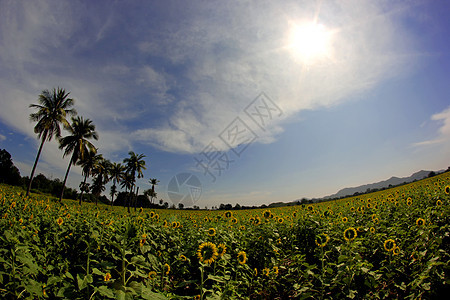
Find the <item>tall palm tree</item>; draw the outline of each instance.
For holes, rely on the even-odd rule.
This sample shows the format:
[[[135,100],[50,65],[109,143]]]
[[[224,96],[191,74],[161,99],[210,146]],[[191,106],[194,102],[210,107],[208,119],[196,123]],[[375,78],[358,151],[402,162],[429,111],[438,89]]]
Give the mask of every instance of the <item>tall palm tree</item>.
[[[111,206],[113,206],[114,197],[116,190],[116,183],[120,183],[124,179],[125,173],[125,166],[120,163],[112,163],[109,174],[111,179],[113,180],[113,185],[111,188]]]
[[[155,186],[156,184],[157,186],[160,181],[155,178],[151,178],[149,181],[152,186],[151,201],[152,205],[153,204],[153,200],[154,196],[153,196],[155,193]]]
[[[30,120],[38,123],[34,126],[34,131],[41,140],[40,146],[32,169],[26,195],[27,197],[29,195],[36,167],[45,141],[50,141],[55,135],[58,139],[61,135],[61,131],[60,124],[66,127],[70,124],[65,117],[69,115],[76,115],[76,110],[72,108],[74,100],[68,97],[70,93],[66,93],[65,90],[58,87],[57,89],[53,89],[52,92],[45,90],[40,94],[38,100],[39,104],[31,104],[29,108],[36,108],[37,112],[30,114]]]
[[[96,153],[98,149],[95,149],[95,151],[89,151],[89,152],[84,158],[84,159],[79,161],[77,165],[80,165],[82,169],[82,173],[84,176],[84,180],[81,186],[86,186],[86,181],[88,176],[93,175],[93,169],[96,164],[98,164],[99,160],[103,159],[102,155],[100,154],[96,154]],[[79,205],[81,205],[84,191],[82,188],[79,203]]]
[[[93,171],[95,177],[96,177],[94,181],[92,191],[93,193],[96,197],[96,206],[98,203],[98,199],[100,196],[101,192],[105,190],[105,186],[104,186],[109,180],[109,174],[111,166],[111,162],[108,160],[103,158],[94,166]]]
[[[137,178],[142,178],[143,176],[143,170],[147,169],[146,168],[145,165],[145,161],[142,159],[146,156],[144,154],[140,154],[138,155],[132,151],[131,150],[128,154],[131,156],[129,158],[125,158],[123,162],[125,163],[127,167],[127,171],[131,174],[133,183],[133,187],[135,187],[136,177],[136,171],[137,173]],[[130,212],[130,209],[128,204],[128,212]],[[133,194],[133,189],[131,191]]]
[[[125,173],[121,183],[121,187],[124,188],[125,188],[126,198],[126,203],[123,204],[127,206],[128,206],[129,198],[128,194],[127,193],[128,189],[130,191],[130,195],[134,183],[132,175],[128,172]]]
[[[72,155],[66,172],[61,193],[59,200],[61,203],[63,195],[65,186],[70,169],[72,165],[76,164],[79,160],[83,160],[88,153],[96,149],[89,139],[93,139],[98,140],[98,135],[95,130],[95,126],[90,119],[84,119],[83,117],[77,116],[76,118],[72,117],[72,124],[68,128],[70,135],[64,137],[60,139],[60,149],[65,149],[63,157],[72,153]]]

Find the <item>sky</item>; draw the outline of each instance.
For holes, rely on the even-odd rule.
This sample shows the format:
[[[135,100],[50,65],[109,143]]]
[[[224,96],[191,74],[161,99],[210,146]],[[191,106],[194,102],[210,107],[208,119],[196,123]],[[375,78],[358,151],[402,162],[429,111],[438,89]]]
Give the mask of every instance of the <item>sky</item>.
[[[145,155],[146,167],[144,178],[136,180],[141,191],[150,188],[149,179],[156,178],[161,182],[156,186],[157,198],[169,203],[213,207],[222,204],[258,205],[327,196],[343,188],[385,180],[392,176],[406,177],[419,170],[442,170],[450,166],[450,21],[450,3],[444,0],[378,1],[345,0],[339,1],[76,1],[24,1],[0,0],[0,148],[8,150],[23,176],[29,176],[40,144],[28,115],[34,111],[28,105],[35,103],[43,90],[61,87],[70,93],[79,115],[93,120],[100,139],[93,142],[103,156],[113,162],[122,162],[130,150]],[[69,162],[53,140],[45,144],[36,172],[52,178],[62,178]],[[69,175],[68,186],[76,188],[82,180],[81,169],[75,166]]]

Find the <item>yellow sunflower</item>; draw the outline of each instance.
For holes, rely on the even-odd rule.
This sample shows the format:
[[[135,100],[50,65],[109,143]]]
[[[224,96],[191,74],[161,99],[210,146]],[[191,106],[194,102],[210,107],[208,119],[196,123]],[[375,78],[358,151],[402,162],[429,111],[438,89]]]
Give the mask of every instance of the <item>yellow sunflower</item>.
[[[324,233],[320,234],[316,237],[315,242],[319,247],[325,247],[329,240],[330,239],[328,235]]]
[[[239,264],[245,264],[247,260],[247,256],[245,252],[244,251],[240,251],[237,256],[237,257]]]
[[[150,271],[148,274],[148,278],[151,279],[155,279],[157,275],[158,274],[154,271]]]
[[[168,275],[169,274],[171,269],[169,265],[167,263],[165,264],[164,265],[165,274]]]
[[[357,236],[357,232],[355,228],[351,227],[348,227],[344,232],[344,238],[346,241],[350,241],[354,240]]]
[[[269,210],[264,210],[263,213],[264,218],[270,218],[271,214],[271,211]]]
[[[104,281],[109,281],[112,277],[110,273],[108,273],[110,272],[106,273],[104,277]]]
[[[226,245],[222,243],[220,243],[217,247],[218,252],[218,256],[221,257],[226,253]]]
[[[370,233],[373,233],[371,234],[375,233],[375,228],[374,227],[370,227]]]
[[[59,226],[63,224],[64,221],[63,220],[60,216],[56,221]]]
[[[225,217],[227,218],[231,218],[232,216],[232,212],[231,211],[227,211],[226,213],[225,211]]]
[[[279,272],[279,270],[278,266],[274,266],[273,269],[273,271],[277,276]]]
[[[393,250],[396,246],[396,244],[394,240],[392,239],[388,239],[384,242],[384,246],[383,244],[385,250],[389,252]]]
[[[444,189],[445,194],[448,194],[446,195],[450,194],[450,185],[447,185]]]
[[[421,218],[418,218],[416,221],[416,225],[419,226],[424,226],[425,224],[425,220]]]
[[[216,230],[213,228],[209,228],[208,231],[208,235],[211,236],[215,236],[216,234]]]
[[[393,249],[392,251],[393,255],[397,255],[400,254],[400,250],[401,251],[399,247],[396,245]]]
[[[268,268],[264,268],[262,271],[262,274],[266,276],[270,276],[269,275],[270,270]]]
[[[185,261],[187,260],[186,256],[182,254],[179,256],[179,258],[180,260]]]
[[[215,261],[218,257],[218,253],[216,245],[210,242],[203,242],[199,247],[197,251],[197,255],[200,261],[206,264],[210,264]]]
[[[436,206],[440,207],[441,205],[442,207],[442,202],[439,198],[436,202]]]
[[[343,217],[342,220],[343,223],[347,223],[348,222],[348,218],[347,217]]]

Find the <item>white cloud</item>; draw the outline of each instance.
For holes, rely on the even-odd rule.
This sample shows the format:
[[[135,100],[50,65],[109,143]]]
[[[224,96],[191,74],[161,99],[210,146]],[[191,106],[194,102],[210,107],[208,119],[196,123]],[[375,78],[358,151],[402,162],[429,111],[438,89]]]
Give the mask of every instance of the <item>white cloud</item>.
[[[5,71],[0,73],[1,105],[0,117],[3,122],[34,138],[33,125],[28,120],[29,110],[25,109],[30,103],[35,103],[38,95],[43,89],[59,86],[66,88],[75,99],[78,113],[93,120],[100,134],[99,146],[101,152],[112,155],[118,151],[132,148],[134,142],[146,143],[167,151],[187,153],[198,152],[215,139],[236,116],[245,116],[242,111],[260,92],[266,92],[283,110],[284,114],[263,132],[258,132],[258,142],[271,143],[283,129],[283,118],[295,117],[302,109],[335,105],[356,93],[364,92],[378,83],[405,70],[406,62],[411,63],[408,34],[397,24],[397,9],[387,10],[370,1],[323,2],[318,14],[319,21],[334,31],[334,54],[332,58],[307,67],[298,63],[284,46],[292,22],[314,19],[318,7],[312,2],[267,2],[263,5],[256,2],[191,3],[188,11],[180,7],[173,8],[168,19],[155,31],[142,6],[130,23],[122,21],[128,16],[114,6],[101,16],[94,10],[84,12],[83,7],[72,1],[35,1],[32,5],[11,2],[0,9],[0,62]],[[94,57],[84,58],[84,53],[97,53]],[[157,120],[152,119],[155,114],[161,117]]]
[[[153,145],[165,150],[185,152],[197,151],[205,146],[216,136],[261,92],[265,92],[285,111],[284,118],[294,117],[301,109],[323,107],[335,105],[356,94],[369,90],[381,81],[409,71],[406,63],[414,65],[414,53],[410,53],[410,43],[408,35],[396,22],[402,10],[385,11],[372,2],[348,1],[339,3],[323,2],[318,19],[333,31],[334,45],[333,56],[314,65],[306,66],[294,61],[292,55],[284,47],[290,23],[314,18],[317,6],[288,4],[283,12],[278,3],[255,6],[250,2],[234,8],[223,3],[220,17],[188,19],[179,29],[169,28],[160,43],[146,42],[139,43],[139,50],[170,59],[175,63],[182,63],[190,66],[183,76],[196,87],[183,95],[183,100],[175,104],[168,117],[169,125],[140,129],[138,136],[145,131]],[[265,138],[257,141],[274,141],[281,125],[274,123],[273,129],[278,130],[265,132]],[[201,17],[207,7],[197,12]]]
[[[433,139],[431,139],[420,142],[414,144],[414,146],[424,146],[450,143],[450,107],[449,107],[440,112],[432,115],[430,119],[434,121],[438,122],[442,124],[439,128],[436,135],[438,136]]]
[[[6,141],[6,137],[4,135],[0,134],[0,142],[4,141],[5,139]]]

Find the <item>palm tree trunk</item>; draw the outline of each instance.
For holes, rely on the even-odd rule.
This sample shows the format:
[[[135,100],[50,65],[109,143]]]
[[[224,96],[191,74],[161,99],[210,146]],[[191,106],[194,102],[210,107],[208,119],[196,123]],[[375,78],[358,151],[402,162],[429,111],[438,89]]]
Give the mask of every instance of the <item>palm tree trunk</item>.
[[[84,179],[83,183],[80,197],[79,204],[81,207],[82,203],[82,202],[84,191],[87,178],[87,174],[86,173]]]
[[[32,182],[37,164],[43,147],[45,140],[47,137],[48,131],[45,131],[43,137],[42,135],[42,140],[36,157],[32,170],[30,177],[29,184],[27,189],[26,196],[30,196],[29,195],[31,188]]]
[[[130,200],[130,195],[127,195],[127,210],[129,214],[130,212],[130,204],[131,198]],[[130,193],[132,196],[133,187],[133,185],[130,189]]]
[[[135,191],[134,200],[134,209],[136,212],[137,200],[137,195],[139,192],[139,187],[137,187]]]
[[[63,183],[63,184],[60,197],[59,200],[60,204],[62,202],[62,198],[64,193],[65,186],[68,176],[72,163],[73,159],[74,156],[72,154],[72,156],[67,169]]]
[[[114,177],[113,182],[113,187],[114,187],[113,189],[115,192],[116,188],[116,180]],[[114,196],[114,192],[111,197],[111,206],[113,206]]]

